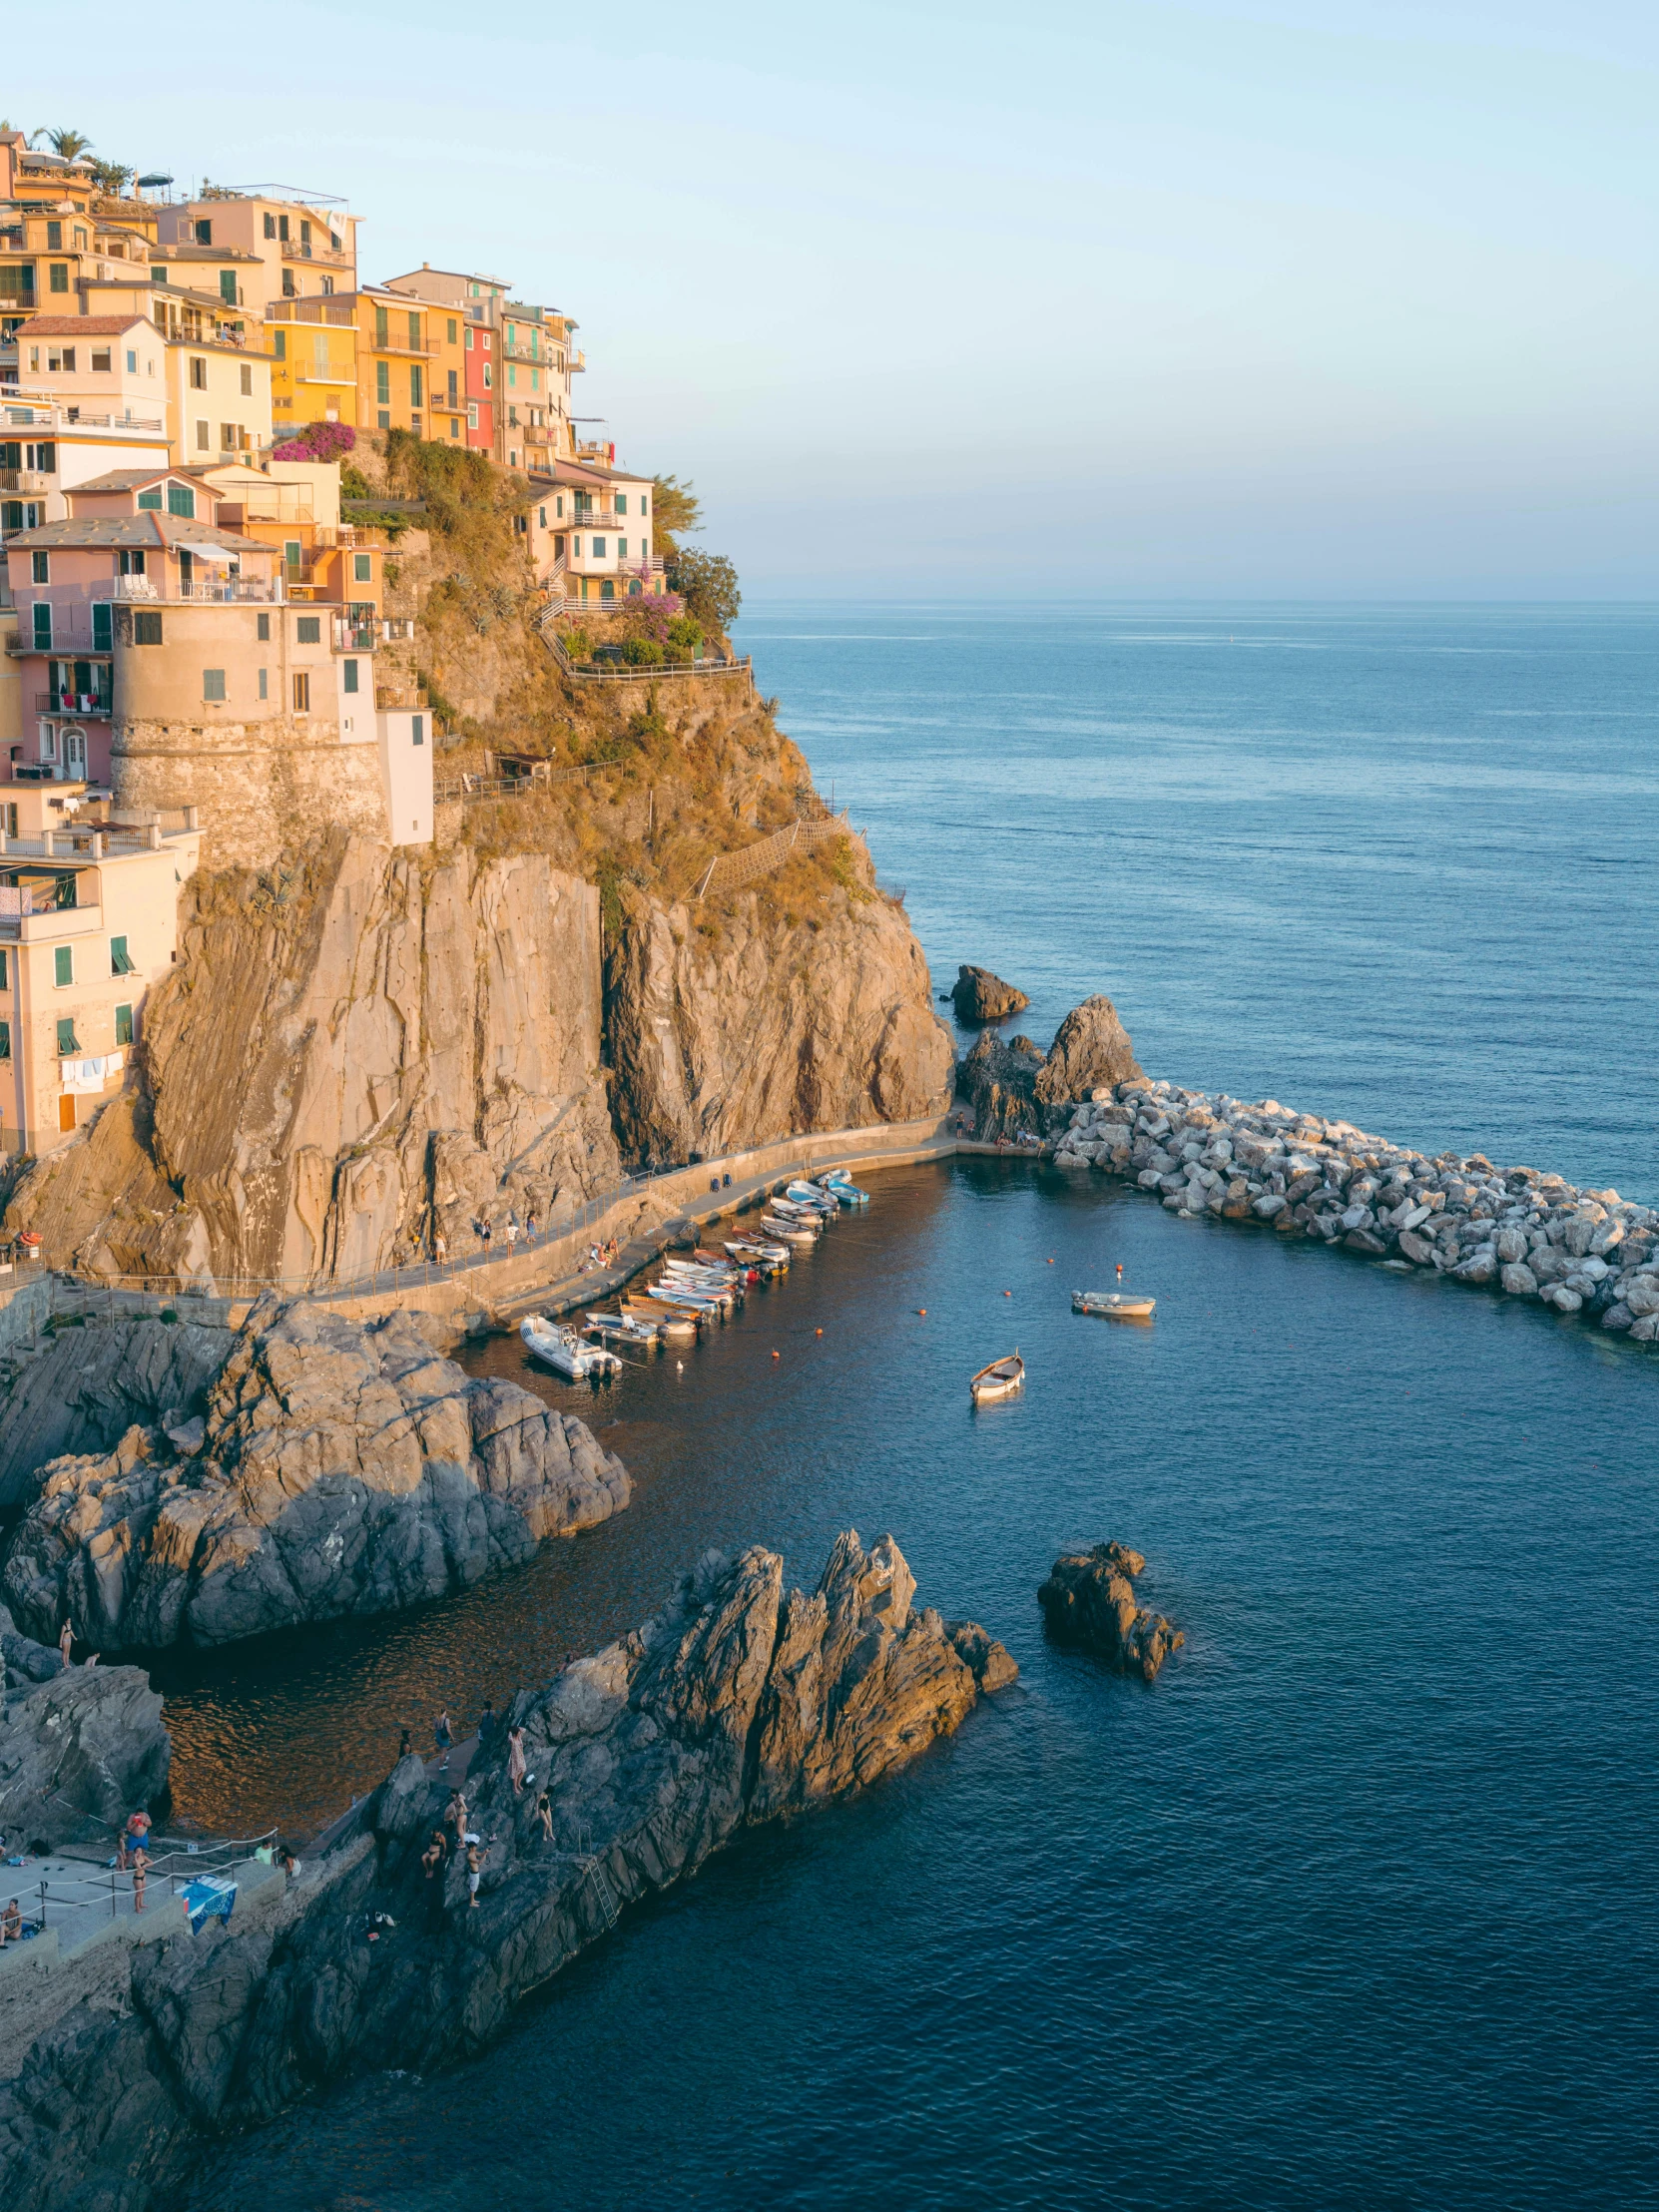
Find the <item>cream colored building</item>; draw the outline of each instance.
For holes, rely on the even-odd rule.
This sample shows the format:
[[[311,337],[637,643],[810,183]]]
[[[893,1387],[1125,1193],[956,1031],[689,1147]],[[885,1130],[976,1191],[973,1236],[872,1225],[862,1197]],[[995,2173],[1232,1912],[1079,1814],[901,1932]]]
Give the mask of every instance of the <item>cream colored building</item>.
[[[242,256],[264,264],[257,280],[251,273],[240,277],[249,307],[262,316],[269,300],[353,291],[356,287],[355,219],[341,207],[250,193],[190,202],[159,209],[157,237],[164,247],[186,250],[205,266],[224,255],[226,268],[236,268]]]
[[[170,971],[178,951],[178,892],[198,866],[201,838],[193,821],[82,820],[64,810],[65,792],[19,786],[0,809],[0,1153],[43,1156],[61,1146],[129,1081],[132,1052],[142,1038],[146,995]]]
[[[19,384],[0,390],[0,537],[66,518],[66,497],[77,485],[114,470],[165,466],[170,452],[167,419],[165,348],[153,323],[141,316],[35,317],[21,325]]]

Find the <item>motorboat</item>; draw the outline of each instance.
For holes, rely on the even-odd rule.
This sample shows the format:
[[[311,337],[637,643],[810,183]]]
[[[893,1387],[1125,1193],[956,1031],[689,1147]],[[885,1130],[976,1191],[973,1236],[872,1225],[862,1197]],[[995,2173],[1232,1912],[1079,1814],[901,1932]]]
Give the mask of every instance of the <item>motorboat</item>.
[[[675,1286],[734,1305],[742,1301],[742,1287],[734,1273],[728,1270],[720,1274],[670,1264],[665,1269],[665,1280]]]
[[[798,1248],[811,1248],[823,1232],[818,1224],[795,1219],[786,1220],[776,1217],[766,1217],[761,1224],[770,1237],[783,1240],[787,1245]]]
[[[718,1298],[702,1295],[680,1287],[672,1280],[648,1285],[650,1296],[660,1304],[699,1316],[724,1319],[727,1311],[727,1302]]]
[[[1009,1397],[1022,1389],[1025,1374],[1024,1363],[1017,1351],[1012,1355],[990,1364],[979,1372],[970,1382],[970,1394],[975,1404]]]
[[[650,1300],[625,1297],[621,1302],[624,1313],[630,1320],[655,1327],[666,1343],[680,1343],[695,1341],[702,1318],[682,1309],[671,1308]]]
[[[761,1271],[752,1260],[730,1255],[722,1257],[700,1248],[692,1255],[694,1264],[711,1269],[735,1274],[740,1283],[755,1284],[761,1280]]]
[[[784,1195],[787,1201],[795,1205],[820,1214],[827,1220],[834,1220],[838,1207],[831,1195],[816,1184],[802,1181],[793,1181],[787,1185]]]
[[[550,1322],[542,1315],[530,1315],[520,1323],[520,1336],[531,1356],[569,1381],[605,1379],[621,1371],[623,1363],[615,1354],[599,1346],[585,1344],[575,1330]]]
[[[759,1239],[735,1239],[727,1243],[726,1250],[738,1263],[748,1262],[757,1271],[777,1272],[788,1268],[791,1255],[789,1246]]]
[[[662,1341],[659,1326],[623,1315],[590,1312],[585,1318],[584,1333],[597,1337],[602,1343],[639,1346],[648,1349],[659,1349]]]
[[[1113,1319],[1151,1319],[1157,1302],[1153,1297],[1119,1291],[1074,1291],[1071,1295],[1072,1308],[1077,1313]]]

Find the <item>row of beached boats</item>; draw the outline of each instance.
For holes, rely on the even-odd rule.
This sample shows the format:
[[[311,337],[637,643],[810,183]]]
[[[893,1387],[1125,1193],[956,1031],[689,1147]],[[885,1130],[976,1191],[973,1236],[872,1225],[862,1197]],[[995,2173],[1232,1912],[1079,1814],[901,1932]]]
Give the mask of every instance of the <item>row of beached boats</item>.
[[[1078,1291],[1071,1294],[1072,1311],[1089,1316],[1119,1320],[1150,1320],[1155,1310],[1155,1298],[1122,1291]],[[1014,1353],[986,1366],[970,1379],[970,1396],[975,1404],[994,1401],[1014,1395],[1024,1386],[1025,1365],[1016,1347]]]
[[[521,1322],[520,1336],[531,1356],[569,1381],[606,1380],[618,1373],[630,1357],[693,1341],[700,1331],[727,1320],[753,1285],[785,1273],[797,1253],[811,1248],[841,1213],[868,1206],[868,1194],[852,1183],[845,1171],[832,1171],[817,1181],[797,1180],[769,1200],[756,1228],[735,1235],[718,1250],[700,1247],[687,1256],[664,1256],[644,1291],[620,1296],[616,1312],[591,1311],[579,1328],[537,1315]]]

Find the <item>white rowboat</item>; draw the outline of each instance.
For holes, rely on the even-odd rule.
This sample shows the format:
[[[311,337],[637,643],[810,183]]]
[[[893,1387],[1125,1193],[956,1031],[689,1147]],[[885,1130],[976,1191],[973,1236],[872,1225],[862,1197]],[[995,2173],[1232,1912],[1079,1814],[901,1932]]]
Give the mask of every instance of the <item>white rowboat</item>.
[[[1123,1292],[1075,1291],[1070,1295],[1073,1311],[1083,1314],[1114,1319],[1149,1319],[1153,1314],[1156,1302],[1152,1297]]]
[[[992,1363],[980,1371],[970,1382],[970,1394],[975,1404],[1011,1396],[1022,1388],[1025,1375],[1024,1363],[1017,1351],[1013,1355]]]

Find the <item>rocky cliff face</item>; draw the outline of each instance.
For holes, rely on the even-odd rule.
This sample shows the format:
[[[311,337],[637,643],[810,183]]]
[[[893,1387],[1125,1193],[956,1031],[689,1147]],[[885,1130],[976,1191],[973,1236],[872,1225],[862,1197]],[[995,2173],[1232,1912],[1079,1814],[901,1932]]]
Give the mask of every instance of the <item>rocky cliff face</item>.
[[[212,1390],[205,1418],[171,1432],[134,1426],[108,1454],[63,1458],[44,1468],[42,1488],[12,1540],[0,1586],[21,1624],[48,1638],[66,1616],[90,1645],[156,1648],[180,1641],[219,1644],[295,1623],[394,1610],[445,1594],[528,1557],[548,1534],[572,1535],[627,1505],[632,1490],[626,1470],[583,1426],[512,1382],[471,1378],[436,1354],[406,1315],[367,1329],[304,1304],[282,1310],[256,1308]]]
[[[1170,1652],[1184,1645],[1185,1636],[1164,1617],[1138,1605],[1132,1580],[1145,1571],[1145,1557],[1114,1540],[1080,1553],[1060,1556],[1037,1592],[1048,1632],[1057,1642],[1080,1646],[1096,1653],[1113,1665],[1152,1682]]]
[[[625,928],[607,963],[607,1026],[616,1078],[613,1094],[618,1134],[633,1160],[677,1160],[742,1148],[770,1136],[909,1119],[946,1110],[951,1086],[954,1051],[931,1007],[926,964],[900,907],[878,897],[844,905],[817,927],[768,917],[754,896],[739,900],[716,938],[700,935],[692,908],[632,899]]]
[[[478,1909],[469,1907],[462,1859],[426,1878],[419,1857],[448,1794],[416,1757],[406,1759],[294,1894],[284,1927],[242,1935],[225,1928],[132,1955],[131,2007],[124,2018],[78,2006],[39,2039],[0,2096],[0,2198],[11,2212],[144,2212],[176,2198],[203,2143],[265,2119],[345,2067],[433,2066],[490,2038],[520,1996],[549,1978],[613,1922],[618,1908],[689,1873],[749,1824],[849,1793],[911,1759],[1017,1671],[983,1629],[913,1608],[913,1578],[890,1538],[866,1553],[851,1532],[839,1538],[816,1593],[786,1592],[781,1558],[760,1548],[706,1558],[652,1621],[513,1703],[505,1722],[522,1727],[535,1786],[515,1797],[500,1756],[467,1784],[471,1825],[485,1840]],[[555,1834],[544,1839],[534,1805],[540,1787],[551,1790]]]
[[[11,1848],[88,1841],[119,1827],[129,1811],[148,1806],[165,1788],[172,1747],[162,1721],[162,1700],[136,1668],[63,1668],[58,1652],[16,1634],[6,1609],[0,1606],[0,1644],[4,1645],[9,1694],[0,1708],[0,1831]]]

